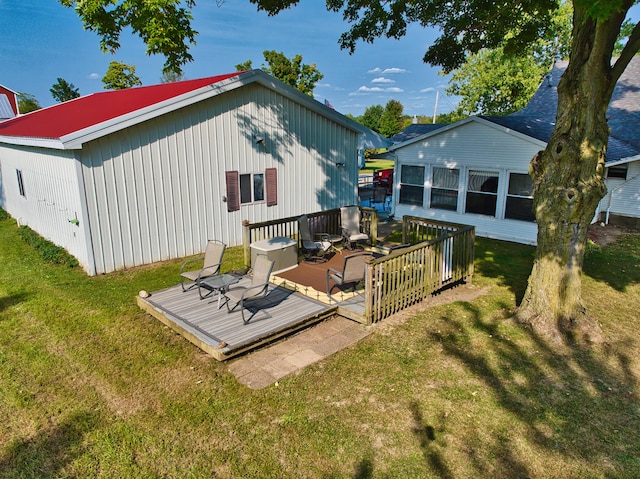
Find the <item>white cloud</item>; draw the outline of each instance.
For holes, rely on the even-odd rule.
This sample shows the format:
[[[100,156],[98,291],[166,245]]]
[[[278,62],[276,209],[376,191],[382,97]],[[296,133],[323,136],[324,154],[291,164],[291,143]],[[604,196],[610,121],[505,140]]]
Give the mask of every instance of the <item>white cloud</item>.
[[[87,78],[93,80],[101,78],[99,77],[101,76],[97,73],[90,73]]]
[[[383,77],[377,77],[370,82],[375,83],[395,83],[395,80],[390,79]]]
[[[422,89],[421,88],[420,93],[426,93],[430,92],[435,91],[435,88],[431,87],[427,87],[427,88]]]
[[[366,73],[373,74],[383,74],[381,75],[390,74],[395,74],[410,73],[408,70],[400,68],[395,67],[382,69],[378,67],[375,68],[370,70]]]
[[[371,93],[403,93],[404,91],[403,89],[396,87],[390,87],[384,88],[376,86],[372,87],[365,86],[359,87],[357,91],[349,94],[350,96],[365,95]]]
[[[403,93],[404,91],[404,90],[398,87],[389,87],[391,88],[387,88],[383,91],[387,92],[394,93]]]

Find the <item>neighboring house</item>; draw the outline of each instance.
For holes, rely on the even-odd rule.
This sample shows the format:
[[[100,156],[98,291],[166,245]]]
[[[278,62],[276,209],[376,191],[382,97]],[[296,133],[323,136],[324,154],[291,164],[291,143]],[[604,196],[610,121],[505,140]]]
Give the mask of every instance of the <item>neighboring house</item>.
[[[393,203],[395,216],[413,215],[438,220],[475,225],[476,235],[528,244],[536,244],[537,228],[532,210],[532,183],[528,173],[529,164],[534,155],[544,148],[553,130],[557,105],[557,83],[567,64],[563,62],[556,65],[525,109],[505,117],[471,117],[392,146],[390,150],[396,157],[396,171]],[[635,57],[618,82],[607,114],[611,130],[606,160],[607,196],[601,200],[595,220],[640,222],[640,57]]]
[[[19,114],[17,93],[7,88],[0,84],[0,121],[2,121],[16,117]]]
[[[342,206],[357,202],[357,150],[361,128],[357,123],[257,69],[206,78],[88,95],[0,123],[0,204],[8,213],[74,255],[89,274],[99,274],[150,263],[201,253],[208,239],[218,239],[231,246],[242,244],[242,221],[259,222]]]

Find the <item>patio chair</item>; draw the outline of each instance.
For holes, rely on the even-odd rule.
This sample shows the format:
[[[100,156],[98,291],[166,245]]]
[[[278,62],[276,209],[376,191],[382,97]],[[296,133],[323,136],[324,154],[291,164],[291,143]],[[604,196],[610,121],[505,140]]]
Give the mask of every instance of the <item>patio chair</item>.
[[[306,262],[323,262],[327,261],[326,255],[332,248],[332,244],[329,240],[329,235],[321,232],[321,241],[314,240],[310,232],[308,218],[305,214],[298,218],[299,233],[301,237],[302,248],[306,254],[305,259]]]
[[[353,285],[353,291],[357,294],[361,294],[356,290],[356,286],[365,279],[366,264],[373,256],[373,252],[360,252],[345,256],[341,272],[333,268],[328,268],[326,274],[326,285],[327,295],[330,302],[332,299],[331,292],[334,286],[338,286]],[[330,280],[336,283],[330,288]]]
[[[200,257],[185,261],[180,268],[180,273],[181,285],[184,292],[196,286],[199,286],[200,280],[219,273],[220,268],[224,252],[227,245],[217,240],[209,240],[206,246],[204,255]],[[188,266],[201,261],[202,261],[202,268],[197,270],[187,271],[186,269]],[[193,283],[187,287],[185,285],[185,280]]]
[[[366,243],[370,242],[370,238],[368,234],[362,232],[360,224],[361,217],[359,206],[347,206],[340,208],[341,212],[341,223],[342,233],[345,240],[345,247],[348,249],[353,249],[353,245],[359,243],[366,242]]]
[[[375,186],[373,192],[373,197],[371,201],[371,206],[375,208],[375,204],[381,204],[382,210],[386,212],[390,211],[390,206],[388,200],[388,188],[385,186]]]
[[[240,306],[243,321],[246,325],[256,313],[254,311],[248,319],[245,318],[245,309],[250,305],[266,297],[268,292],[270,276],[275,262],[264,255],[258,255],[253,266],[252,280],[249,286],[239,286],[231,288],[223,293],[226,298],[225,303],[229,312],[234,311],[236,307]],[[232,307],[229,306],[232,302]]]

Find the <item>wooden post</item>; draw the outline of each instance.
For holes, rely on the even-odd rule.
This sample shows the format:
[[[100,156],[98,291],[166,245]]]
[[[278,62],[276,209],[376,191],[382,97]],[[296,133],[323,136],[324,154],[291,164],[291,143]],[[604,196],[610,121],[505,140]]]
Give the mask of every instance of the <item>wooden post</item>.
[[[247,269],[251,267],[251,253],[250,249],[251,237],[250,222],[247,220],[243,220],[242,224],[243,228],[243,238],[244,260],[244,265]]]
[[[378,217],[377,212],[374,208],[371,215],[370,234],[371,244],[374,248],[376,245],[377,241],[378,221]]]

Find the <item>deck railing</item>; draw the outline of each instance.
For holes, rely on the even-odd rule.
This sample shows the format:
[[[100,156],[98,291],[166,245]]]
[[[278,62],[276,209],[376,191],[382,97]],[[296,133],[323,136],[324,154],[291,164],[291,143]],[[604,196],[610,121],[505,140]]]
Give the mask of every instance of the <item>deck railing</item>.
[[[369,324],[379,321],[421,300],[448,285],[463,281],[471,281],[473,273],[475,227],[438,222],[415,217],[405,216],[403,220],[403,242],[409,244],[419,242],[373,261],[368,265],[365,283],[365,322]]]
[[[251,243],[276,237],[285,237],[294,239],[298,241],[298,248],[301,248],[301,239],[298,233],[298,216],[257,223],[243,222],[243,236],[244,258],[245,267],[251,267]],[[338,235],[342,234],[340,208],[307,214],[311,234],[324,233]],[[360,207],[362,231],[369,235],[374,247],[376,243],[378,219],[376,210],[372,208]]]

